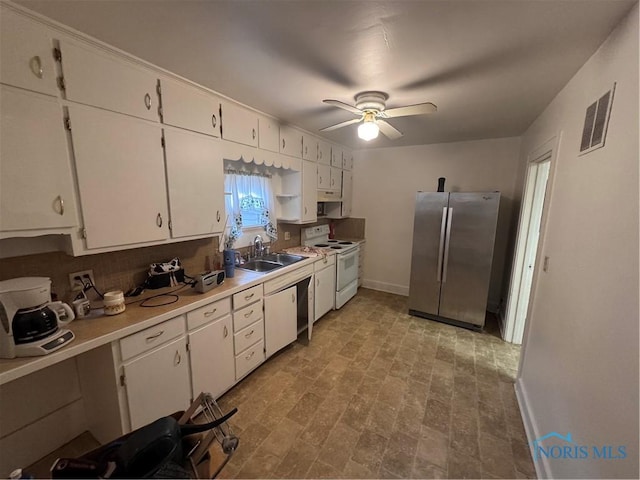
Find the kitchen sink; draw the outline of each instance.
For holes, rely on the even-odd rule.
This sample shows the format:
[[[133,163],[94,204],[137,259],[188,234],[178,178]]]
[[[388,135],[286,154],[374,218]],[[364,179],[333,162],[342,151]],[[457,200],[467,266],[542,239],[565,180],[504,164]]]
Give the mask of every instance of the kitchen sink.
[[[258,258],[253,259],[237,267],[238,268],[258,272],[266,272],[290,265],[304,259],[305,257],[296,255],[276,253],[268,254]]]
[[[261,259],[274,262],[283,264],[285,266],[290,265],[306,258],[302,256],[283,253],[270,253],[272,254],[267,254],[259,258]]]

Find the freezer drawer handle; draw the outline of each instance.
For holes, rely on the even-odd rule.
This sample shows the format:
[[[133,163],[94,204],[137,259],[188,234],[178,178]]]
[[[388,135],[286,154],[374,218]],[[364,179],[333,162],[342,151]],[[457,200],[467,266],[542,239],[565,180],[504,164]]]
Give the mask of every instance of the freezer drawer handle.
[[[448,265],[449,257],[450,237],[452,221],[453,212],[453,208],[449,208],[448,211],[447,227],[446,234],[446,239],[444,255],[444,264],[442,278],[442,283],[446,283],[447,277]]]
[[[442,213],[441,226],[439,248],[438,254],[437,277],[437,281],[440,282],[442,281],[442,271],[443,255],[445,240],[446,225],[447,211],[447,207],[443,207]]]

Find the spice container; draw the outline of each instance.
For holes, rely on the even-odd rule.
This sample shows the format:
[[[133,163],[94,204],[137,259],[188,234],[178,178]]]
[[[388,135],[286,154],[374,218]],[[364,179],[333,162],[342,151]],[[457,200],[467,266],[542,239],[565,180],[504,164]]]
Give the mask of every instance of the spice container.
[[[104,295],[104,313],[107,315],[115,315],[124,312],[126,308],[125,303],[123,291],[117,290],[116,291],[106,292]]]

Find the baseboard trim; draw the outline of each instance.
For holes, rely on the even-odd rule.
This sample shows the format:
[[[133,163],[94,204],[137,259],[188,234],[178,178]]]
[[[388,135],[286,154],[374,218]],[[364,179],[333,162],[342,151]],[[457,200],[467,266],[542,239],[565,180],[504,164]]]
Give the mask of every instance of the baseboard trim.
[[[405,296],[409,296],[409,287],[390,283],[367,279],[363,279],[363,287],[379,291]]]
[[[526,389],[520,377],[518,378],[515,383],[514,387],[524,426],[529,446],[535,439],[540,437],[540,433],[529,405]],[[552,478],[549,475],[550,470],[547,458],[543,458],[536,462],[533,462],[536,473],[536,477],[540,479]]]

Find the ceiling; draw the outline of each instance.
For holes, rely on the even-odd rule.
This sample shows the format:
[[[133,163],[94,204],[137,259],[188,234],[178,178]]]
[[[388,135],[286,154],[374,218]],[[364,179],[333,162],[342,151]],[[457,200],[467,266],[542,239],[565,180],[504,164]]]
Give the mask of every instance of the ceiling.
[[[538,115],[599,46],[637,0],[513,0],[333,1],[217,0],[213,1],[139,0],[21,0],[16,2],[241,102],[319,135],[354,148],[413,145],[521,135]],[[354,117],[348,112],[323,104],[322,99],[336,99],[354,105],[354,95],[364,90],[381,90],[389,93],[388,108],[429,101],[438,105],[438,112],[427,116],[396,118],[388,121],[406,135],[398,140],[377,139],[367,143],[357,138],[355,125],[321,135],[319,129]]]

